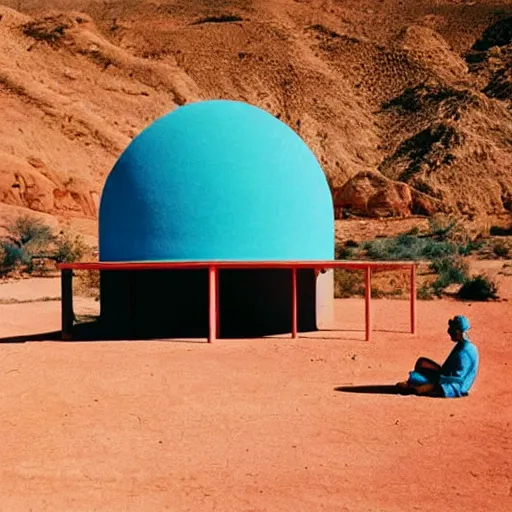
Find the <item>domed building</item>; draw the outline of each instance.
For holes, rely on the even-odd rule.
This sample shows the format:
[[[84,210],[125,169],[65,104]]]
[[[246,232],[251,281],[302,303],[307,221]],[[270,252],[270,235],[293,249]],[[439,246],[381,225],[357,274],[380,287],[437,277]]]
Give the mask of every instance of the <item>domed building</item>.
[[[334,220],[332,198],[325,176],[313,153],[293,130],[267,112],[242,102],[215,100],[185,105],[157,120],[135,138],[121,156],[108,177],[102,194],[99,215],[99,262],[221,261],[265,262],[332,260],[334,256]],[[208,333],[208,271],[203,269],[173,270],[101,271],[101,322],[116,334],[140,337],[201,337]],[[219,275],[220,337],[248,337],[291,332],[291,270],[281,268],[260,269],[220,269]],[[317,277],[313,269],[297,270],[299,331],[315,330],[322,316],[328,316],[332,301],[332,271]]]

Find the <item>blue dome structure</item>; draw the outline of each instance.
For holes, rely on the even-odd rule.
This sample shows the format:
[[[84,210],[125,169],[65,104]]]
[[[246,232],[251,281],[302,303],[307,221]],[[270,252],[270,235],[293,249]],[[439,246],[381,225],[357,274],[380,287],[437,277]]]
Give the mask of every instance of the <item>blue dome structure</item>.
[[[332,199],[326,178],[314,155],[300,137],[284,123],[259,108],[237,101],[213,100],[186,105],[157,120],[138,135],[123,152],[107,179],[101,199],[99,218],[99,260],[105,262],[201,261],[297,261],[330,260],[334,258],[334,217]],[[208,331],[208,270],[149,270],[100,271],[101,322],[116,337],[203,337]],[[285,268],[224,269],[219,271],[220,337],[244,337],[291,332],[292,279],[290,270]],[[317,276],[312,268],[297,270],[297,305],[300,331],[315,330],[319,319],[332,303],[332,275]]]
[[[315,260],[332,259],[334,254],[334,220],[332,199],[326,178],[313,153],[298,135],[284,123],[265,111],[242,102],[223,100],[210,100],[183,106],[157,120],[138,135],[122,154],[106,181],[101,200],[99,216],[99,261],[236,260],[240,261]]]

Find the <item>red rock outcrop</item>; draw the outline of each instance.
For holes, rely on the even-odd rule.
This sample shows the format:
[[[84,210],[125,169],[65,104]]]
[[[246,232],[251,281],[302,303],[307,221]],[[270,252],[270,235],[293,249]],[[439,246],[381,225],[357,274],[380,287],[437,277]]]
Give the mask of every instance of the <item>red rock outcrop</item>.
[[[350,214],[374,217],[407,217],[413,214],[419,214],[430,215],[439,210],[441,206],[437,200],[419,192],[405,183],[391,180],[377,172],[369,171],[364,171],[357,174],[346,182],[345,185],[333,191],[333,200],[338,217],[346,214]]]

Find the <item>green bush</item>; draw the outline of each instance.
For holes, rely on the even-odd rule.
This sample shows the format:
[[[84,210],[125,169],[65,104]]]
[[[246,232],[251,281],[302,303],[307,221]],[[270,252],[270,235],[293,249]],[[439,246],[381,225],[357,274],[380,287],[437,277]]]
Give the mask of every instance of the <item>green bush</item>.
[[[14,269],[18,265],[22,264],[26,258],[24,251],[19,247],[8,241],[4,240],[0,242],[0,275],[3,275]]]
[[[366,255],[369,259],[376,260],[413,260],[430,259],[452,254],[456,252],[456,247],[451,243],[444,241],[438,241],[428,238],[422,238],[407,234],[402,234],[395,238],[391,238],[379,239],[366,242],[362,245],[366,251]]]
[[[468,231],[462,226],[457,224],[455,220],[439,216],[430,220],[430,226],[428,234],[420,234],[419,228],[414,228],[394,238],[381,238],[365,242],[362,246],[366,253],[366,257],[373,260],[419,260],[423,259],[430,260],[457,254],[468,255],[480,248],[483,242],[478,239],[472,239]]]
[[[76,293],[80,295],[91,296],[98,300],[99,300],[100,272],[96,270],[78,270],[73,272],[76,277],[75,285]]]
[[[476,251],[480,250],[484,243],[485,242],[481,239],[476,238],[478,239],[473,240],[469,240],[468,242],[464,244],[459,246],[458,251],[459,254],[465,256],[469,255]]]
[[[496,241],[492,246],[492,250],[495,256],[499,258],[504,258],[506,259],[510,257],[510,253],[511,251],[509,245],[506,243],[500,240],[501,241]]]
[[[38,219],[26,214],[16,218],[6,226],[7,233],[0,242],[0,274],[5,274],[17,268],[30,274],[34,269],[33,262],[35,258],[49,258],[59,262],[70,262],[80,260],[86,253],[88,248],[80,236],[72,237],[61,232],[57,237],[52,232],[51,228]]]
[[[484,240],[471,238],[468,231],[454,220],[444,216],[437,216],[429,220],[430,228],[428,234],[421,234],[417,228],[413,229],[394,238],[380,238],[365,242],[357,250],[356,254],[361,259],[398,261],[397,260],[407,261],[430,260],[430,268],[437,276],[433,283],[423,286],[418,292],[418,298],[429,299],[436,295],[441,295],[446,288],[453,284],[464,284],[469,280],[468,273],[468,266],[463,257],[468,255],[482,246]],[[355,255],[345,245],[339,252],[345,260]],[[498,246],[498,252],[504,256],[509,254],[504,243]]]
[[[440,242],[444,241],[450,244],[454,251],[462,255],[468,255],[482,247],[483,240],[473,238],[469,231],[458,221],[442,215],[438,215],[429,220],[430,234],[431,238]]]
[[[497,292],[498,290],[496,283],[489,278],[482,274],[480,274],[466,281],[457,294],[458,298],[465,300],[481,301],[494,300],[498,298]]]
[[[406,234],[410,236],[416,236],[420,235],[420,230],[418,227],[414,227],[405,233]]]
[[[445,216],[441,214],[438,214],[428,219],[430,234],[437,239],[443,240],[447,239],[449,234],[457,224],[457,220]]]
[[[429,268],[438,275],[437,279],[432,284],[433,291],[436,295],[440,295],[445,288],[452,284],[463,284],[468,278],[468,271],[469,269],[467,264],[461,257],[446,257],[434,260],[430,263]]]
[[[424,239],[425,243],[423,251],[423,256],[427,259],[432,259],[449,256],[457,252],[457,247],[450,242],[442,240],[438,241],[431,239]]]
[[[359,295],[364,295],[364,277],[362,272],[358,271],[342,269],[334,269],[334,294],[335,298],[347,298]]]
[[[46,249],[54,240],[50,227],[46,225],[40,220],[27,215],[23,215],[13,220],[6,226],[7,234],[0,242],[2,249],[2,258],[0,262],[1,272],[6,273],[18,266],[26,266],[30,271],[31,261],[33,255]]]
[[[431,270],[440,276],[445,276],[453,283],[462,283],[467,279],[468,267],[467,263],[461,257],[443,257],[432,261],[429,266],[430,270]]]
[[[360,255],[360,251],[358,247],[358,244],[350,240],[342,244],[336,244],[335,249],[335,259],[340,260],[344,260],[357,259]]]
[[[413,259],[411,260],[419,259],[419,256],[412,244],[405,244],[401,243],[396,239],[377,239],[375,240],[366,242],[362,245],[366,252],[367,257],[372,260],[390,260]]]
[[[432,287],[427,285],[420,287],[417,291],[417,298],[420,300],[432,300],[434,297],[434,291]]]
[[[42,222],[40,219],[34,218],[28,215],[23,215],[16,218],[6,226],[8,234],[6,238],[19,247],[29,247],[33,249],[46,246],[54,240],[52,233],[51,228]]]
[[[84,242],[81,236],[77,235],[74,238],[61,232],[57,238],[55,244],[56,248],[53,255],[58,263],[78,261],[87,253],[88,247]]]

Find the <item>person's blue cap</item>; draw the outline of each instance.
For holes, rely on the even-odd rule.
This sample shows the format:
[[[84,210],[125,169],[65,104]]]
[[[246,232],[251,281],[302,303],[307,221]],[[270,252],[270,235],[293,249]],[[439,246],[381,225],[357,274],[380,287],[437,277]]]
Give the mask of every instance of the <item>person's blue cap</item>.
[[[469,320],[466,316],[460,315],[456,315],[451,321],[450,319],[450,324],[455,326],[459,328],[462,332],[464,332],[470,329],[470,324]]]

